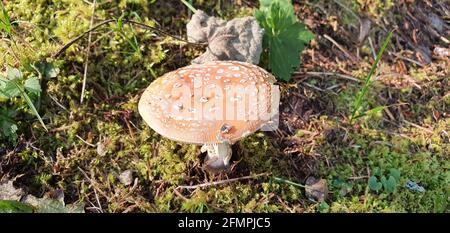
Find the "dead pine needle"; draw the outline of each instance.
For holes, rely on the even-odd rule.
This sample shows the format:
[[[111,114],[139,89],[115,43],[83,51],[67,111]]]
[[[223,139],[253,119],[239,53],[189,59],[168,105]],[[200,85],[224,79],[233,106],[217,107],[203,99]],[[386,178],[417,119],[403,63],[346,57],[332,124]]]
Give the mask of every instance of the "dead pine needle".
[[[92,32],[108,24],[117,21],[114,19],[107,19],[103,21],[94,26],[93,26],[88,30],[79,35],[68,42],[59,49],[50,57],[55,58],[59,57],[65,50],[66,50],[72,45],[81,39],[86,35],[88,35]],[[155,27],[147,25],[146,24],[130,20],[129,20],[124,19],[122,23],[127,23],[141,28],[155,31],[163,35],[174,38],[176,40],[186,43],[187,45],[196,46],[208,46],[208,43],[199,43],[191,42],[178,36],[172,35],[169,33]]]

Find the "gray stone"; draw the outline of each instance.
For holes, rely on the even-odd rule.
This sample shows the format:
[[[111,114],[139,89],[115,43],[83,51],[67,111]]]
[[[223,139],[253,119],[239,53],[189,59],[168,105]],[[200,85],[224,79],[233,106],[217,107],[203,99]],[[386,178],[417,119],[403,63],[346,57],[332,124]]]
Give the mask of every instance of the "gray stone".
[[[0,182],[0,200],[10,200],[19,201],[24,193],[22,189],[18,189],[13,186],[13,182],[14,181],[10,180],[5,182]]]

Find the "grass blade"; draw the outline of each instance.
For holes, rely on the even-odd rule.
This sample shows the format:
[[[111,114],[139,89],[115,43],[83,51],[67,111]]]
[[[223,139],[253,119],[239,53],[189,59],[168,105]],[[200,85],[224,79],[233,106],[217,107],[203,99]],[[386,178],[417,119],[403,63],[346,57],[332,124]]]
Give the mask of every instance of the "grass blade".
[[[185,0],[181,0],[181,2],[185,5],[194,13],[198,12],[196,11],[198,10],[194,8],[190,3]]]
[[[382,47],[377,56],[375,61],[372,66],[369,73],[366,78],[363,87],[359,93],[353,105],[354,109],[353,109],[350,121],[351,123],[356,117],[356,113],[360,108],[362,104],[363,99],[365,96],[368,90],[372,80],[371,79],[383,54],[389,43],[393,33],[393,31],[391,31],[388,35],[388,36],[385,40]]]
[[[3,29],[6,33],[9,37],[10,36],[12,31],[11,30],[11,25],[10,18],[5,8],[4,7],[3,2],[0,2],[1,11],[0,20],[0,29]]]
[[[306,186],[293,182],[289,180],[278,177],[274,177],[276,176],[272,177],[274,181],[285,183],[291,185],[298,186],[296,187],[306,188]]]
[[[25,91],[18,83],[14,82],[14,83],[19,91],[20,91],[21,95],[25,100],[35,116],[36,116],[43,127],[47,132],[48,130],[45,124],[42,119],[33,103]]]

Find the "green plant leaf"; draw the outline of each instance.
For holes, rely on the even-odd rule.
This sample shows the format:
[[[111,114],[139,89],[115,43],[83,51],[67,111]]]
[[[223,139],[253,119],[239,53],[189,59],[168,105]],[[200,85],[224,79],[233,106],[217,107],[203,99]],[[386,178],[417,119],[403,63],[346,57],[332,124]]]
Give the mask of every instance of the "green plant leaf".
[[[0,91],[5,85],[6,87],[6,84],[8,81],[9,80],[4,77],[0,75]]]
[[[16,131],[19,129],[12,118],[15,114],[15,111],[10,109],[0,108],[0,136],[3,135],[3,136],[11,141],[16,141],[17,137]]]
[[[7,71],[7,78],[11,81],[13,81],[17,79],[21,79],[22,78],[22,74],[19,69],[13,68],[9,68]]]
[[[0,2],[1,11],[0,12],[0,30],[1,30],[5,31],[8,36],[11,35],[12,31],[11,23],[10,18],[7,11],[6,10],[3,5],[3,2]]]
[[[360,110],[363,103],[363,99],[366,95],[372,82],[372,77],[375,72],[375,71],[380,60],[391,39],[393,32],[391,31],[388,35],[383,44],[381,49],[377,55],[375,61],[372,65],[370,70],[367,76],[366,77],[364,84],[362,88],[359,92],[354,102],[352,108],[353,106],[352,114],[350,120],[350,122],[359,117],[357,114]]]
[[[371,176],[368,181],[368,185],[370,189],[374,191],[378,191],[382,188],[382,184],[379,182],[378,181],[376,177],[375,176]]]
[[[42,92],[41,91],[41,88],[39,80],[37,77],[32,77],[28,79],[27,79],[24,84],[25,89],[31,92],[38,93]]]
[[[391,167],[389,174],[390,176],[394,177],[397,182],[397,184],[400,180],[401,173],[398,169],[392,168]]]
[[[8,96],[5,96],[7,95],[3,93],[3,91],[6,87],[6,85],[8,82],[9,81],[5,78],[1,76],[0,77],[0,99],[3,98],[8,98]]]
[[[393,193],[395,191],[397,183],[396,180],[393,176],[389,176],[389,178],[383,182],[383,186],[385,191],[388,193]]]
[[[23,97],[30,108],[35,116],[36,116],[43,127],[47,132],[48,130],[46,126],[38,112],[36,108],[31,100],[28,95],[20,86],[16,85],[17,88],[19,89],[22,96]]]
[[[318,206],[318,209],[320,213],[328,213],[329,211],[330,206],[325,202],[321,202]]]
[[[126,16],[123,14],[116,20],[116,24],[117,28],[116,30],[122,30],[123,28],[123,18]]]
[[[0,123],[2,131],[5,137],[12,139],[14,139],[16,135],[16,130],[17,132],[18,128],[16,124],[10,121],[1,121]]]
[[[261,26],[265,29],[264,40],[264,52],[263,56],[268,58],[268,68],[280,79],[287,81],[291,80],[291,74],[300,64],[300,55],[305,45],[314,38],[314,34],[307,30],[306,26],[299,22],[298,21],[294,13],[294,9],[290,1],[282,0],[274,0],[268,6],[268,1],[261,1],[261,8],[255,12],[255,16]]]
[[[20,95],[20,90],[18,89],[16,84],[14,80],[12,81],[8,81],[0,91],[1,95],[2,95],[7,98],[12,98]]]
[[[6,84],[3,89],[0,89],[0,92],[1,96],[6,96],[7,98],[11,98],[19,95],[25,100],[27,104],[30,108],[32,112],[38,119],[41,124],[44,128],[46,131],[47,129],[43,121],[31,99],[29,97],[27,93],[25,92],[24,87],[27,88],[27,86],[22,87],[18,80],[22,79],[22,74],[19,70],[14,68],[10,68],[7,72],[7,76],[8,80]],[[32,92],[37,90],[36,81],[35,81],[31,78],[32,80],[28,82],[28,86]],[[40,92],[40,88],[39,86],[39,90]]]
[[[6,200],[0,200],[0,213],[31,213],[33,212],[33,208],[29,205],[22,203],[18,201]]]
[[[59,68],[55,67],[53,64],[45,62],[41,62],[36,65],[40,73],[46,78],[56,78],[60,71]]]
[[[62,200],[51,199],[47,198],[37,198],[31,195],[27,195],[25,199],[24,198],[24,202],[34,207],[35,211],[38,213],[84,213],[84,205],[82,204],[76,205],[72,204],[66,205],[65,204]]]
[[[383,176],[380,178],[380,182],[381,182],[383,186],[385,185],[387,180],[385,176]]]

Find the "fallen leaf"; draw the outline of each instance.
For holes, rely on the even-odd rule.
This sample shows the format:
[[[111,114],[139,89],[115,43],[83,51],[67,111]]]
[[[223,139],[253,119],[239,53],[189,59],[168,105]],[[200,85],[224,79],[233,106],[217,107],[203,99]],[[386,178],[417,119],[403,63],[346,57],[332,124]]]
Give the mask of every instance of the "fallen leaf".
[[[319,202],[323,202],[327,197],[328,193],[327,181],[324,179],[318,179],[314,177],[309,177],[306,181],[305,186],[306,196],[311,200]]]

